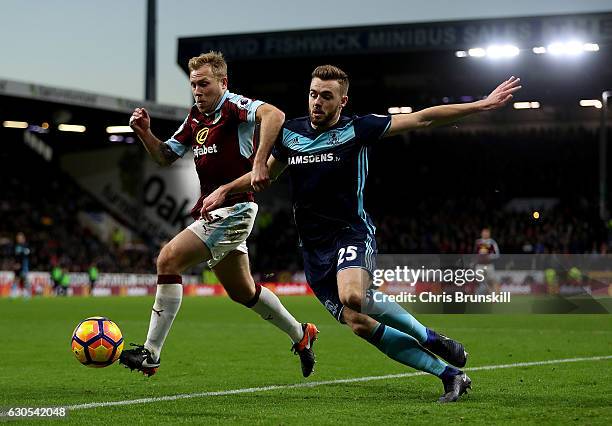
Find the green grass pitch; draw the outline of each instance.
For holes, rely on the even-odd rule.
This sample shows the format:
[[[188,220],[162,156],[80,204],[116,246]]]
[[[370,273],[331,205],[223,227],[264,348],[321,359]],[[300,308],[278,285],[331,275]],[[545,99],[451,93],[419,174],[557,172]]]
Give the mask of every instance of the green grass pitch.
[[[70,336],[78,321],[89,316],[104,315],[118,323],[127,342],[144,342],[153,298],[36,298],[31,301],[0,299],[0,410],[12,407],[37,407],[62,406],[280,385],[415,372],[391,360],[335,322],[313,297],[283,297],[283,302],[299,320],[315,322],[322,333],[315,347],[318,359],[315,375],[305,380],[301,375],[298,357],[291,354],[289,338],[251,312],[225,298],[186,298],[164,347],[159,373],[148,379],[117,364],[99,370],[80,366],[70,351]],[[415,376],[368,381],[255,391],[257,392],[70,410],[67,424],[195,423],[200,424],[413,424],[612,424],[612,359],[606,359],[472,371],[473,391],[455,404],[440,405],[435,402],[443,390],[437,377]],[[469,367],[612,355],[612,322],[609,315],[419,315],[422,323],[462,341],[470,352]]]

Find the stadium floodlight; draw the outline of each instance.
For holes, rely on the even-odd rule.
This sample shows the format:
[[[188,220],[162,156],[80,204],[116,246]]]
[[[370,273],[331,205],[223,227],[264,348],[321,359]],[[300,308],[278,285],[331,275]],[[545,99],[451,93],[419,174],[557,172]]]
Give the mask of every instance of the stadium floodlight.
[[[8,128],[13,128],[24,129],[28,128],[28,124],[27,122],[17,121],[3,121],[3,127]]]
[[[482,57],[486,56],[486,50],[480,47],[476,47],[468,50],[468,55],[471,57]]]
[[[64,124],[59,124],[58,126],[58,130],[68,132],[73,132],[82,133],[86,131],[86,127],[84,125]]]
[[[115,133],[133,133],[133,129],[129,126],[123,125],[120,125],[116,126],[110,126],[106,127],[106,132],[110,134]]]
[[[565,44],[565,49],[567,54],[570,55],[577,55],[583,53],[583,45],[585,44],[577,41],[570,41]]]
[[[596,43],[584,43],[576,40],[572,40],[567,42],[556,42],[549,44],[547,48],[538,47],[533,49],[534,53],[549,53],[555,56],[561,56],[559,55],[570,56],[576,56],[581,54],[585,52],[595,52],[599,51],[599,45]],[[544,49],[544,52],[539,50]],[[537,48],[539,51],[535,52]]]
[[[509,58],[518,56],[520,53],[519,47],[511,44],[490,45],[486,48],[478,47],[471,48],[466,51],[464,50],[459,50],[455,52],[455,56],[459,58],[472,57],[480,58],[485,56],[493,59],[504,58]]]
[[[555,42],[548,45],[547,50],[550,54],[555,55],[560,55],[564,53],[565,52],[565,48],[564,43],[559,42]]]
[[[594,107],[598,109],[601,109],[603,104],[600,100],[596,99],[584,99],[579,101],[579,103],[581,107]]]
[[[590,52],[594,52],[599,51],[599,45],[596,43],[584,43],[583,46],[584,51]]]
[[[509,44],[503,45],[492,45],[486,48],[486,56],[494,59],[501,58],[508,58],[518,56],[521,50],[516,46]]]
[[[547,51],[546,47],[542,46],[538,46],[532,48],[533,53],[538,54],[543,54],[547,53]]]
[[[533,101],[529,102],[515,102],[513,105],[514,109],[536,109],[540,108],[540,103],[536,101]]]
[[[519,55],[520,51],[520,49],[516,46],[507,44],[509,45],[503,45],[503,51],[506,57],[514,57]]]
[[[401,107],[389,107],[388,109],[388,113],[391,114],[401,114],[410,113],[412,112],[412,108],[410,107],[405,106]]]

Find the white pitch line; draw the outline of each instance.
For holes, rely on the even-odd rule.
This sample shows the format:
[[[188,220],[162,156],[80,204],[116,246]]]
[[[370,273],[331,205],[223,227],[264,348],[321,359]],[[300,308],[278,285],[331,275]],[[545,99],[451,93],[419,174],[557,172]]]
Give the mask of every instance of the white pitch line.
[[[376,376],[371,376],[352,378],[309,382],[284,385],[276,385],[219,391],[214,391],[156,397],[145,398],[130,400],[90,403],[67,406],[67,410],[76,410],[115,406],[120,406],[179,400],[215,396],[223,396],[239,394],[262,392],[274,390],[284,389],[307,388],[327,385],[351,383],[402,378],[419,376],[429,374],[422,372],[395,374]],[[575,358],[516,363],[484,366],[468,368],[462,369],[465,371],[472,371],[491,370],[544,365],[586,361],[595,361],[612,359],[612,355],[604,356]]]

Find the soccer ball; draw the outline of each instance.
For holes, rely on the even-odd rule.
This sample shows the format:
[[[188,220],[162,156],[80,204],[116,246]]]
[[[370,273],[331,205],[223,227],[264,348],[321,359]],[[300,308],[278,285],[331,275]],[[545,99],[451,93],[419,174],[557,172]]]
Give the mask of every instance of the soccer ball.
[[[89,367],[101,368],[110,365],[118,359],[123,349],[124,341],[119,327],[113,322],[107,318],[103,317],[90,317],[80,322],[75,329],[72,336],[71,345],[72,351],[79,362]]]

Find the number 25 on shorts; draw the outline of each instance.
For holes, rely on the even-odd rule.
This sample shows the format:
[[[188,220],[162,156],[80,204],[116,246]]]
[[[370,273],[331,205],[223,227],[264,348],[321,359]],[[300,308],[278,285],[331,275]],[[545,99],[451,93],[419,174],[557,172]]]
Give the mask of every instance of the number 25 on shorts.
[[[357,247],[355,246],[349,246],[345,248],[341,248],[338,253],[338,261],[337,265],[341,264],[345,261],[351,261],[356,259],[357,257]]]

